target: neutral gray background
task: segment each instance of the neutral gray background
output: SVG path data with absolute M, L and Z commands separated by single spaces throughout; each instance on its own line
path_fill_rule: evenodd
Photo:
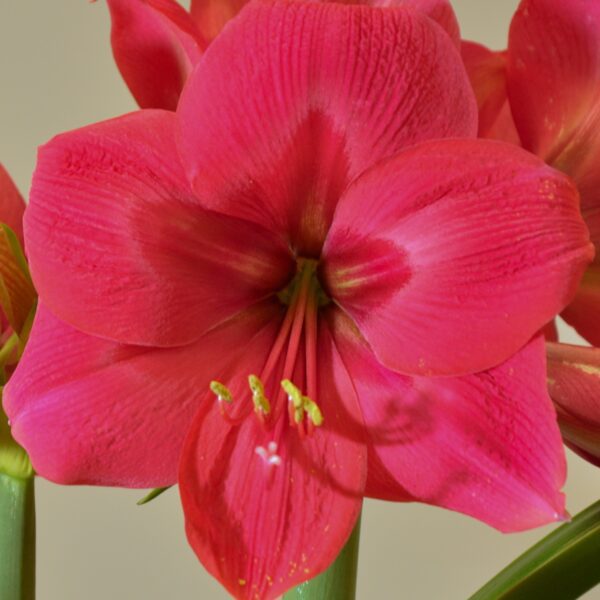
M 37 484 L 39 550 L 38 587 L 40 600 L 170 599 L 227 598 L 225 592 L 204 571 L 185 542 L 177 492 L 173 489 L 149 506 L 135 507 L 140 491 L 59 487 L 40 480 Z M 109 44 L 109 19 L 104 1 L 92 5 L 82 0 L 0 0 L 0 158 L 26 194 L 38 146 L 56 133 L 133 110 L 135 106 L 113 65 Z M 421 505 L 406 505 L 367 501 L 364 512 L 358 594 L 360 599 L 463 599 L 524 549 L 550 531 L 551 527 L 523 534 L 503 535 L 464 516 Z M 454 4 L 459 17 L 464 37 L 480 41 L 499 49 L 505 45 L 507 27 L 517 0 L 456 0 Z M 570 454 L 570 473 L 566 488 L 569 509 L 574 514 L 600 496 L 600 472 Z M 591 591 L 586 598 L 600 598 L 600 592 Z M 55 359 L 60 360 L 60 346 Z

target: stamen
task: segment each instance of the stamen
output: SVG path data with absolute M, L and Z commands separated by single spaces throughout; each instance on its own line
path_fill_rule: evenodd
M 235 421 L 227 412 L 224 404 L 233 404 L 233 397 L 229 389 L 225 385 L 218 381 L 212 380 L 209 385 L 210 390 L 217 396 L 217 400 L 221 414 L 227 422 L 234 423 Z
M 317 404 L 307 396 L 304 396 L 304 408 L 313 424 L 318 427 L 322 425 L 323 421 L 323 416 L 321 411 Z
M 264 392 L 264 386 L 260 378 L 255 375 L 250 375 L 248 378 L 249 385 L 252 392 L 255 411 L 262 420 L 263 415 L 267 415 L 270 413 L 271 409 L 270 403 Z
M 281 383 L 282 388 L 288 396 L 290 411 L 290 418 L 293 424 L 297 425 L 302 434 L 301 427 L 303 423 L 305 414 L 308 415 L 309 424 L 318 427 L 322 425 L 324 420 L 322 413 L 316 402 L 309 397 L 302 394 L 298 387 L 293 384 L 290 380 L 284 379 Z M 308 432 L 312 432 L 312 427 L 310 427 Z
M 210 389 L 217 397 L 218 402 L 220 403 L 224 401 L 228 403 L 232 403 L 233 399 L 232 395 L 229 389 L 223 384 L 217 381 L 210 381 Z

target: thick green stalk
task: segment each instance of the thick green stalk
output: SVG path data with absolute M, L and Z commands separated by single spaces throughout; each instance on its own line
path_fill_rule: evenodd
M 600 500 L 579 514 L 570 522 L 558 528 L 527 551 L 497 575 L 468 600 L 527 600 L 532 599 L 571 600 L 577 598 L 600 582 Z
M 360 516 L 351 535 L 335 562 L 327 570 L 316 577 L 298 586 L 284 596 L 284 600 L 354 600 L 356 593 L 356 582 L 360 533 Z
M 34 600 L 35 596 L 35 518 L 34 477 L 20 478 L 0 473 L 0 599 L 5 600 Z

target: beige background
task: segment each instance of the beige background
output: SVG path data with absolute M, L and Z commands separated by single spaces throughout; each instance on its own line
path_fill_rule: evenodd
M 186 544 L 176 489 L 146 507 L 135 507 L 140 491 L 59 487 L 40 480 L 37 486 L 39 539 L 38 600 L 170 599 L 227 598 L 226 594 L 203 570 Z M 135 109 L 135 107 L 113 64 L 109 46 L 109 23 L 105 2 L 89 4 L 83 0 L 0 0 L 0 157 L 23 191 L 27 192 L 38 145 L 56 133 Z M 502 535 L 485 526 L 460 515 L 420 505 L 397 505 L 367 500 L 364 513 L 358 598 L 363 599 L 464 599 L 515 556 L 549 531 L 551 527 L 523 534 Z M 505 44 L 507 28 L 517 0 L 455 0 L 464 36 L 501 49 Z M 600 473 L 571 454 L 567 489 L 569 510 L 574 514 L 600 496 Z M 586 598 L 600 598 L 600 592 L 591 591 Z

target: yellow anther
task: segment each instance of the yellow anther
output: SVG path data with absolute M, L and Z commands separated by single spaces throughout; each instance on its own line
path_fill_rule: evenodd
M 304 417 L 304 411 L 303 407 L 297 407 L 299 408 L 294 408 L 294 420 L 296 424 L 300 424 L 303 421 Z
M 310 419 L 315 426 L 321 426 L 323 422 L 323 416 L 318 405 L 310 398 L 306 396 L 303 397 L 304 403 L 304 408 Z
M 248 378 L 249 385 L 252 392 L 255 409 L 256 413 L 260 412 L 264 414 L 269 414 L 271 409 L 269 401 L 264 392 L 264 386 L 260 378 L 255 375 L 250 375 Z
M 232 395 L 229 389 L 223 384 L 217 381 L 211 381 L 209 386 L 211 391 L 216 395 L 219 402 L 224 401 L 228 403 L 232 403 L 233 399 Z
M 289 400 L 292 402 L 295 409 L 301 409 L 303 405 L 303 398 L 302 394 L 298 388 L 288 379 L 281 380 L 281 386 L 288 396 Z

